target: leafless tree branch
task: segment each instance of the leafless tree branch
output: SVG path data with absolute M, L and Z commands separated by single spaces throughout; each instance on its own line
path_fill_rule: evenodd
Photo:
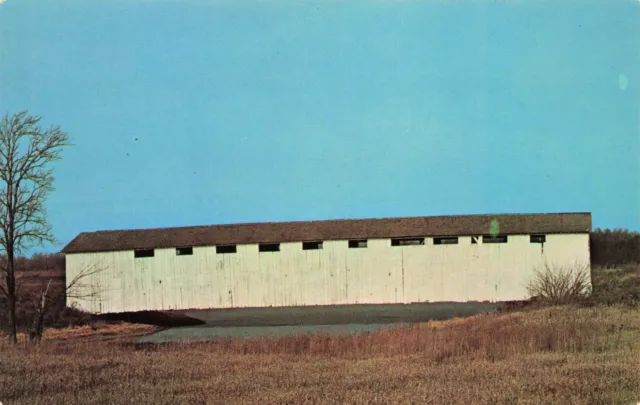
M 68 298 L 83 299 L 97 297 L 107 290 L 97 290 L 93 287 L 95 283 L 82 283 L 86 279 L 105 270 L 107 268 L 101 265 L 102 262 L 86 267 L 70 280 L 66 288 L 66 293 Z M 92 288 L 90 292 L 85 292 L 88 288 Z

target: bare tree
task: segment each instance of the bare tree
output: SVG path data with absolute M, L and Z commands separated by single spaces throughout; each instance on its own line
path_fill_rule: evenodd
M 0 286 L 0 292 L 8 299 L 9 341 L 17 344 L 17 324 L 16 311 L 17 293 L 15 271 L 15 257 L 32 245 L 55 241 L 46 217 L 45 201 L 48 195 L 53 189 L 52 185 L 54 180 L 51 163 L 59 159 L 63 148 L 70 145 L 68 134 L 56 126 L 44 129 L 38 125 L 42 117 L 32 116 L 25 111 L 10 116 L 6 113 L 0 122 L 0 250 L 7 258 L 0 263 L 0 272 L 4 281 Z
M 44 320 L 47 309 L 49 302 L 49 290 L 51 283 L 50 279 L 45 290 L 41 292 L 39 299 L 32 322 L 31 329 L 28 334 L 30 342 L 35 343 L 39 343 L 42 337 L 44 328 Z

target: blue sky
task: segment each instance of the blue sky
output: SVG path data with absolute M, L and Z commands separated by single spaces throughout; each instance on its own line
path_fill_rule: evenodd
M 0 5 L 0 113 L 14 113 L 23 109 L 42 116 L 45 125 L 58 124 L 69 133 L 74 143 L 56 165 L 56 189 L 47 204 L 50 221 L 61 244 L 43 249 L 56 252 L 81 231 L 243 222 L 456 214 L 591 211 L 595 227 L 640 229 L 640 2 L 634 0 L 578 1 L 310 1 L 300 2 L 175 0 L 79 1 L 7 0 Z

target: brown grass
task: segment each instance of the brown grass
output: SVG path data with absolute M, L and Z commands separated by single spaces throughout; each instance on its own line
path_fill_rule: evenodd
M 12 347 L 0 342 L 0 400 L 6 404 L 276 404 L 331 404 L 335 403 L 366 404 L 635 404 L 640 398 L 640 312 L 626 307 L 598 307 L 588 308 L 556 307 L 518 313 L 480 315 L 469 319 L 428 323 L 356 336 L 304 336 L 148 346 L 137 346 L 126 340 L 86 340 L 88 330 L 80 328 L 80 332 L 66 332 L 65 339 L 55 339 L 51 332 L 40 347 Z
M 55 340 L 68 341 L 78 339 L 93 338 L 110 337 L 129 338 L 144 335 L 158 331 L 160 328 L 149 325 L 122 323 L 95 322 L 91 325 L 87 325 L 58 329 L 49 329 L 45 331 L 43 338 L 50 341 Z

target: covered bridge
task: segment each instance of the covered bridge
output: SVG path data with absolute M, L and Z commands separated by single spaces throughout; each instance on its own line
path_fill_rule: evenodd
M 553 213 L 549 214 L 511 214 L 336 220 L 270 223 L 260 223 L 88 232 L 79 234 L 62 250 L 66 255 L 66 277 L 68 285 L 81 274 L 87 275 L 74 288 L 74 297 L 68 297 L 67 304 L 94 313 L 154 310 L 382 303 L 497 301 L 528 299 L 526 287 L 537 269 L 546 264 L 552 267 L 569 266 L 589 266 L 589 234 L 591 227 L 591 213 Z

